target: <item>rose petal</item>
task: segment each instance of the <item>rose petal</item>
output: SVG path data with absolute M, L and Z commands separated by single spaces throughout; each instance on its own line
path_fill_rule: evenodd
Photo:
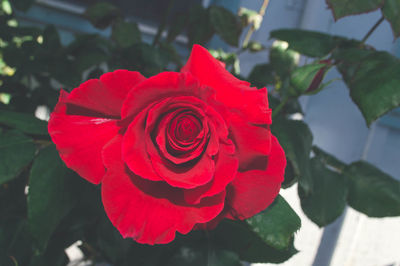
M 271 149 L 271 133 L 269 129 L 261 126 L 250 124 L 245 117 L 242 117 L 236 114 L 231 114 L 230 119 L 231 138 L 234 142 L 237 149 L 236 150 L 240 165 L 239 166 L 240 170 L 243 171 L 254 169 L 258 169 L 262 170 L 266 168 L 267 161 L 267 157 L 270 153 Z
M 171 119 L 181 110 L 177 110 L 164 116 L 157 128 L 158 132 L 155 140 L 158 145 L 158 148 L 162 156 L 170 161 L 175 164 L 182 164 L 190 161 L 191 160 L 195 159 L 201 155 L 207 139 L 207 135 L 204 131 L 208 131 L 208 127 L 206 122 L 202 130 L 190 145 L 181 146 L 175 141 L 171 137 L 167 128 L 171 121 Z
M 128 93 L 123 105 L 121 114 L 123 119 L 134 116 L 151 103 L 160 101 L 168 97 L 177 96 L 194 96 L 201 99 L 207 99 L 213 91 L 208 88 L 200 87 L 197 79 L 189 73 L 164 72 L 149 78 L 141 83 Z
M 66 114 L 66 107 L 65 102 L 69 94 L 61 89 L 59 101 L 50 117 L 48 125 L 48 130 L 53 142 L 55 143 L 61 157 L 67 166 L 75 171 L 81 176 L 90 182 L 96 184 L 100 183 L 104 175 L 105 171 L 101 156 L 101 151 L 104 145 L 114 137 L 120 128 L 116 125 L 116 120 L 103 118 L 72 115 Z
M 176 165 L 171 163 L 162 157 L 154 145 L 154 144 L 148 137 L 145 141 L 147 151 L 150 157 L 151 162 L 156 173 L 164 180 L 173 187 L 177 187 L 189 189 L 203 185 L 207 183 L 212 179 L 214 172 L 215 168 L 215 164 L 213 158 L 213 154 L 208 154 L 207 151 L 209 148 L 208 146 L 206 152 L 202 156 L 195 160 L 193 160 L 184 165 Z
M 146 117 L 148 113 L 152 106 L 148 106 L 138 114 L 128 127 L 124 135 L 122 145 L 122 156 L 123 160 L 132 172 L 141 177 L 147 179 L 155 181 L 163 180 L 155 171 L 153 167 L 149 156 L 146 147 L 146 143 L 145 139 L 150 137 L 145 134 L 146 122 Z
M 130 90 L 145 79 L 139 72 L 135 72 L 124 70 L 115 70 L 117 71 L 107 73 L 101 76 L 100 79 L 92 79 L 82 83 L 79 87 L 74 89 L 69 96 L 67 102 L 69 104 L 77 106 L 100 113 L 104 115 L 115 117 L 120 117 L 122 104 Z
M 272 146 L 271 153 L 268 159 L 268 167 L 266 171 L 258 170 L 252 170 L 238 173 L 236 177 L 228 188 L 227 193 L 227 205 L 230 209 L 230 214 L 237 219 L 246 219 L 262 211 L 270 205 L 278 194 L 284 177 L 284 170 L 286 166 L 286 159 L 285 154 L 276 137 L 272 136 Z
M 189 72 L 199 79 L 201 85 L 208 86 L 216 90 L 216 99 L 227 107 L 239 109 L 247 118 L 250 121 L 257 124 L 271 124 L 271 112 L 268 106 L 267 92 L 266 88 L 258 90 L 255 88 L 250 87 L 250 83 L 240 80 L 235 77 L 224 68 L 217 59 L 216 59 L 204 48 L 199 45 L 194 45 L 189 59 L 181 71 L 183 73 Z
M 104 156 L 108 158 L 114 158 L 114 161 L 108 161 L 108 165 L 112 167 L 108 169 L 102 185 L 102 198 L 104 207 L 107 214 L 112 223 L 125 238 L 130 237 L 134 238 L 137 242 L 145 244 L 163 244 L 171 242 L 175 237 L 176 231 L 186 235 L 196 223 L 203 223 L 211 220 L 219 214 L 223 210 L 225 193 L 224 192 L 204 200 L 199 205 L 187 205 L 181 198 L 181 194 L 177 193 L 178 189 L 171 188 L 161 182 L 155 182 L 142 179 L 136 176 L 132 173 L 122 164 L 121 155 L 121 138 L 115 138 L 103 151 Z
M 192 189 L 188 190 L 184 190 L 184 194 L 185 200 L 190 204 L 195 204 L 199 203 L 201 199 L 215 195 L 219 193 L 224 190 L 229 183 L 236 177 L 238 166 L 238 160 L 232 152 L 233 147 L 228 147 L 231 146 L 223 143 L 220 147 L 216 160 L 216 164 L 215 171 L 213 178 L 210 182 L 205 185 Z
M 157 149 L 162 153 L 159 155 L 164 157 L 176 164 L 181 164 L 196 158 L 203 152 L 203 148 L 207 139 L 208 131 L 202 131 L 207 129 L 205 114 L 202 109 L 208 108 L 207 107 L 204 102 L 193 96 L 180 96 L 178 97 L 169 97 L 154 105 L 149 111 L 147 115 L 145 134 L 147 136 L 156 135 L 155 140 L 158 145 Z M 171 118 L 183 110 L 189 110 L 195 114 L 199 119 L 203 120 L 203 129 L 196 138 L 191 145 L 187 145 L 187 147 L 181 147 L 175 142 L 167 142 L 172 145 L 171 148 L 179 149 L 184 153 L 188 154 L 188 156 L 182 157 L 175 156 L 167 151 L 167 147 L 166 134 L 168 134 L 167 126 Z

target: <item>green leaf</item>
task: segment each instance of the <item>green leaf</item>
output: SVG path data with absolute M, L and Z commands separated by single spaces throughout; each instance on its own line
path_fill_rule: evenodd
M 202 266 L 206 265 L 211 266 L 240 266 L 242 265 L 239 259 L 238 255 L 230 251 L 224 250 L 215 246 L 210 242 L 202 241 L 198 241 L 200 242 L 190 245 L 186 246 L 182 246 L 171 258 L 166 265 L 169 266 L 185 266 L 189 265 L 194 266 Z
M 126 22 L 122 20 L 118 20 L 114 25 L 113 23 L 111 38 L 121 47 L 125 48 L 130 46 L 141 41 L 141 34 L 139 30 L 138 25 L 135 23 L 130 22 Z
M 34 116 L 30 114 L 24 113 L 20 113 L 2 110 L 0 110 L 0 125 L 4 125 L 13 128 L 15 128 L 23 132 L 28 134 L 41 135 L 48 135 L 47 130 L 47 123 L 44 121 L 38 119 Z
M 334 156 L 324 151 L 320 148 L 316 146 L 313 146 L 312 149 L 313 153 L 314 151 L 315 156 L 325 164 L 329 165 L 329 166 L 334 168 L 339 171 L 343 171 L 346 166 L 346 164 L 338 159 Z
M 317 158 L 311 159 L 312 179 L 314 188 L 313 192 L 306 195 L 300 186 L 299 189 L 299 194 L 302 208 L 307 217 L 319 226 L 322 227 L 331 223 L 341 215 L 346 205 L 346 201 L 348 190 L 346 182 L 343 175 L 330 170 L 324 166 L 324 164 Z
M 331 10 L 334 16 L 335 20 L 339 19 L 346 16 L 360 14 L 370 12 L 382 7 L 384 0 L 325 0 Z
M 27 199 L 28 205 L 28 218 L 30 230 L 37 242 L 38 250 L 43 251 L 46 247 L 49 239 L 59 223 L 72 208 L 75 204 L 77 199 L 75 193 L 75 187 L 72 182 L 71 171 L 67 169 L 59 157 L 58 153 L 54 146 L 50 146 L 40 151 L 32 166 L 29 181 L 29 191 Z
M 369 125 L 378 118 L 396 107 L 400 106 L 400 61 L 392 55 L 386 52 L 379 52 L 364 50 L 348 49 L 337 53 L 335 57 L 341 61 L 338 68 L 350 90 L 350 95 L 353 100 L 361 111 L 368 125 Z
M 234 252 L 239 255 L 240 260 L 257 263 L 280 263 L 287 260 L 297 252 L 293 245 L 293 238 L 291 241 L 288 248 L 283 250 L 279 250 L 272 247 L 255 231 L 254 231 L 250 225 L 243 221 L 224 220 L 219 224 L 215 230 L 210 232 L 214 242 L 223 248 Z
M 187 25 L 189 19 L 187 15 L 182 13 L 178 13 L 180 14 L 177 14 L 173 17 L 168 31 L 167 38 L 167 42 L 171 42 L 175 40 L 177 36 L 183 32 Z
M 33 5 L 34 1 L 35 0 L 12 0 L 14 1 L 9 1 L 11 2 L 13 7 L 22 11 L 27 11 Z
M 384 5 L 382 9 L 383 16 L 388 20 L 391 26 L 393 33 L 395 37 L 396 38 L 400 36 L 400 0 L 385 0 Z
M 216 32 L 224 41 L 233 46 L 237 47 L 239 43 L 239 39 L 241 32 L 241 28 L 238 21 L 237 17 L 230 11 L 222 7 L 218 6 L 211 6 L 209 10 L 210 14 L 210 20 Z
M 295 90 L 293 92 L 296 97 L 300 95 L 308 92 L 312 92 L 316 90 L 320 87 L 322 81 L 330 66 L 324 63 L 313 64 L 305 65 L 295 69 L 291 74 L 291 78 L 290 81 Z
M 8 131 L 0 134 L 0 185 L 10 180 L 18 175 L 22 170 L 25 167 L 29 164 L 35 155 L 36 147 L 32 139 L 27 137 L 21 133 L 13 130 L 14 131 Z
M 269 84 L 274 84 L 275 82 L 273 67 L 269 64 L 262 64 L 254 66 L 254 67 L 251 71 L 247 79 L 251 84 L 259 88 L 263 87 Z
M 275 41 L 272 46 L 270 50 L 269 57 L 270 64 L 274 70 L 277 74 L 282 80 L 289 76 L 292 71 L 294 70 L 298 63 L 300 57 L 298 53 L 294 51 L 287 48 L 287 43 L 286 45 L 280 41 Z
M 283 29 L 277 30 L 271 32 L 270 37 L 280 40 L 285 41 L 289 43 L 289 48 L 307 56 L 312 57 L 323 57 L 327 55 L 337 46 L 348 39 L 340 37 L 314 31 L 303 30 L 293 29 Z
M 297 176 L 295 173 L 294 168 L 291 162 L 289 161 L 288 161 L 286 166 L 284 176 L 284 180 L 282 183 L 282 188 L 284 189 L 288 188 L 297 183 Z
M 278 195 L 274 202 L 264 211 L 246 220 L 246 221 L 255 232 L 269 245 L 277 249 L 282 250 L 288 248 L 295 232 L 300 229 L 301 221 L 299 217 L 282 196 Z
M 345 169 L 344 173 L 349 180 L 349 189 L 348 204 L 353 208 L 371 217 L 377 217 L 400 216 L 400 182 L 374 166 L 364 161 L 359 161 L 352 164 Z
M 45 28 L 43 34 L 43 42 L 42 44 L 44 49 L 48 51 L 56 51 L 56 50 L 61 48 L 61 42 L 59 34 L 55 26 L 51 25 Z
M 310 160 L 309 158 L 311 150 L 313 138 L 312 134 L 308 126 L 304 122 L 296 120 L 288 120 L 283 118 L 281 119 L 276 119 L 272 125 L 272 133 L 278 138 L 280 143 L 284 149 L 289 162 L 291 163 L 295 174 L 299 181 L 299 184 L 306 193 L 307 194 L 313 191 L 313 184 L 310 169 Z
M 194 5 L 189 11 L 189 21 L 187 33 L 189 41 L 188 43 L 190 50 L 193 44 L 198 44 L 203 45 L 211 39 L 215 32 L 214 28 L 210 20 L 210 14 L 209 9 L 205 9 L 200 5 Z
M 96 27 L 100 29 L 104 29 L 111 25 L 111 23 L 119 17 L 121 16 L 121 13 L 119 9 L 115 6 L 108 2 L 98 2 L 87 8 L 86 12 L 85 10 L 85 15 L 92 24 Z

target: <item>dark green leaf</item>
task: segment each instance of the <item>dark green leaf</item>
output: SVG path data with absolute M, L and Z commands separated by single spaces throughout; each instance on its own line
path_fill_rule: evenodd
M 52 25 L 46 27 L 43 33 L 43 48 L 47 50 L 48 51 L 55 51 L 60 48 L 61 48 L 61 42 L 57 29 Z
M 312 176 L 313 188 L 314 188 L 313 192 L 306 195 L 300 186 L 299 189 L 299 194 L 302 208 L 307 217 L 319 226 L 325 226 L 333 222 L 338 217 L 341 215 L 346 205 L 346 201 L 348 190 L 346 182 L 343 175 L 334 172 L 325 167 L 323 163 L 317 158 L 313 158 L 311 161 Z
M 126 22 L 122 20 L 118 20 L 114 25 L 113 23 L 112 32 L 112 39 L 115 40 L 118 45 L 125 48 L 130 46 L 141 41 L 141 34 L 140 32 L 137 24 L 132 22 Z
M 79 73 L 81 73 L 91 67 L 100 65 L 103 62 L 107 61 L 108 57 L 105 53 L 96 49 L 91 50 L 93 51 L 89 51 L 83 54 L 76 58 L 76 68 Z M 70 83 L 76 83 L 73 81 L 71 82 L 67 82 Z
M 269 64 L 261 64 L 255 66 L 250 73 L 247 79 L 251 84 L 259 88 L 263 87 L 269 84 L 274 84 L 275 82 L 273 67 Z
M 311 132 L 307 125 L 302 121 L 282 119 L 277 119 L 272 125 L 272 131 L 277 138 L 284 149 L 287 157 L 293 167 L 294 172 L 298 178 L 299 184 L 307 194 L 313 191 L 313 184 L 310 169 L 309 160 L 313 137 Z
M 386 174 L 374 166 L 364 161 L 360 161 L 350 165 L 345 169 L 344 173 L 349 180 L 349 191 L 348 202 L 351 207 L 371 217 L 377 217 L 400 216 L 400 182 L 392 177 Z
M 237 47 L 239 43 L 239 39 L 241 32 L 241 28 L 238 21 L 237 17 L 230 11 L 222 7 L 218 6 L 211 6 L 209 10 L 210 14 L 210 20 L 216 32 L 224 41 L 233 46 Z
M 21 10 L 22 11 L 26 11 L 31 7 L 34 2 L 34 0 L 12 0 L 14 1 L 10 1 L 13 6 L 17 9 Z
M 347 39 L 344 38 L 323 33 L 312 31 L 293 29 L 283 29 L 281 30 L 276 30 L 271 32 L 270 36 L 273 38 L 288 42 L 289 44 L 289 48 L 307 56 L 314 57 L 323 57 L 329 54 L 333 49 Z
M 297 252 L 293 245 L 293 238 L 287 249 L 281 250 L 276 249 L 267 244 L 265 240 L 259 236 L 257 232 L 252 229 L 246 222 L 239 221 L 223 220 L 211 234 L 213 241 L 225 249 L 230 250 L 238 254 L 240 259 L 250 262 L 261 263 L 280 263 L 287 260 Z
M 320 87 L 322 81 L 329 67 L 327 64 L 321 63 L 311 64 L 302 66 L 294 70 L 291 74 L 291 81 L 290 79 L 291 84 L 294 88 L 294 97 L 308 92 L 312 92 L 316 90 Z
M 386 52 L 377 52 L 365 50 L 359 50 L 357 54 L 353 52 L 357 49 L 350 49 L 339 52 L 335 55 L 342 63 L 337 67 L 342 74 L 344 79 L 350 90 L 350 94 L 352 99 L 357 105 L 361 111 L 368 125 L 381 116 L 400 105 L 400 61 L 392 55 Z
M 294 168 L 291 162 L 292 161 L 287 161 L 287 164 L 285 169 L 284 180 L 282 183 L 282 188 L 285 189 L 290 187 L 296 183 L 297 183 L 297 176 L 295 173 Z
M 262 239 L 269 245 L 280 250 L 287 249 L 294 234 L 301 227 L 301 221 L 299 217 L 282 196 L 278 195 L 273 204 L 272 204 L 264 211 L 246 220 L 246 221 L 250 226 L 259 236 Z
M 375 10 L 379 8 L 383 5 L 384 0 L 326 0 L 327 3 L 330 9 L 331 9 L 336 20 L 346 16 L 360 14 L 370 12 Z
M 215 247 L 211 242 L 201 241 L 200 243 L 196 243 L 188 246 L 182 246 L 170 260 L 168 261 L 167 266 L 185 266 L 189 265 L 194 266 L 205 266 L 203 265 L 212 266 L 240 266 L 242 265 L 238 257 L 235 253 Z
M 210 14 L 209 10 L 205 10 L 201 5 L 196 5 L 190 9 L 189 14 L 189 23 L 187 33 L 189 40 L 188 44 L 190 48 L 195 44 L 199 44 L 203 45 L 211 39 L 215 32 L 213 26 L 210 21 Z
M 390 22 L 393 33 L 396 38 L 400 36 L 400 0 L 385 0 L 384 5 L 382 9 L 383 16 Z
M 167 38 L 167 42 L 171 42 L 175 40 L 178 35 L 182 33 L 187 26 L 188 22 L 189 19 L 187 15 L 182 13 L 179 13 L 174 16 L 171 22 L 171 24 L 168 31 Z
M 4 133 L 0 133 L 0 185 L 10 180 L 15 177 L 21 172 L 23 168 L 29 164 L 35 155 L 36 147 L 32 139 L 27 137 L 21 133 L 13 130 L 14 131 L 8 131 Z
M 121 15 L 120 10 L 115 6 L 108 2 L 97 2 L 91 6 L 85 11 L 85 15 L 88 19 L 94 26 L 98 28 L 103 29 L 107 27 L 116 19 Z
M 31 114 L 23 113 L 12 112 L 10 111 L 0 110 L 0 125 L 4 125 L 13 128 L 15 128 L 23 132 L 28 134 L 41 135 L 48 135 L 47 130 L 47 123 L 44 121 L 38 119 Z
M 67 169 L 59 157 L 58 153 L 54 146 L 50 146 L 40 151 L 32 166 L 29 182 L 29 191 L 27 199 L 28 205 L 28 217 L 30 230 L 37 242 L 39 250 L 44 250 L 51 235 L 64 216 L 72 209 L 76 202 L 75 188 L 71 176 L 71 171 Z
M 274 70 L 281 79 L 282 80 L 289 76 L 294 69 L 298 63 L 299 58 L 299 54 L 293 50 L 287 49 L 287 44 L 286 46 L 280 41 L 275 41 L 270 50 L 269 57 L 270 64 Z
M 318 157 L 323 163 L 328 165 L 338 170 L 339 171 L 343 171 L 346 166 L 346 164 L 338 159 L 332 155 L 324 151 L 318 147 L 317 146 L 313 146 L 312 149 L 316 157 Z

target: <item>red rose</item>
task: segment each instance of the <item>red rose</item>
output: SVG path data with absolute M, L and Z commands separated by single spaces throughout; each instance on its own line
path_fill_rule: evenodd
M 124 237 L 131 237 L 140 243 L 154 244 L 167 243 L 173 240 L 177 231 L 185 235 L 194 228 L 213 228 L 222 218 L 243 219 L 253 216 L 271 204 L 278 193 L 283 179 L 286 162 L 283 150 L 268 128 L 271 123 L 271 111 L 268 107 L 267 90 L 252 88 L 247 82 L 238 80 L 233 76 L 201 46 L 195 45 L 185 67 L 179 72 L 164 72 L 147 79 L 137 72 L 118 70 L 85 82 L 69 94 L 63 90 L 49 121 L 49 132 L 65 164 L 93 184 L 102 183 L 102 198 L 105 210 L 110 220 Z

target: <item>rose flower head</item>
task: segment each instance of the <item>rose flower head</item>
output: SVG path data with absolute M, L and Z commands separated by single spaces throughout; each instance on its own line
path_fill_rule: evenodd
M 284 152 L 277 140 L 270 132 L 271 114 L 268 104 L 266 88 L 257 89 L 233 76 L 201 46 L 195 45 L 187 62 L 180 72 L 163 72 L 147 79 L 138 72 L 119 70 L 102 75 L 99 79 L 88 80 L 69 93 L 62 90 L 57 104 L 50 118 L 48 127 L 49 133 L 64 163 L 91 183 L 101 184 L 102 199 L 105 211 L 112 223 L 124 237 L 130 237 L 140 243 L 159 244 L 171 242 L 175 237 L 176 232 L 187 235 L 192 229 L 213 228 L 224 218 L 233 219 L 246 219 L 267 208 L 277 196 L 283 180 L 286 161 Z

